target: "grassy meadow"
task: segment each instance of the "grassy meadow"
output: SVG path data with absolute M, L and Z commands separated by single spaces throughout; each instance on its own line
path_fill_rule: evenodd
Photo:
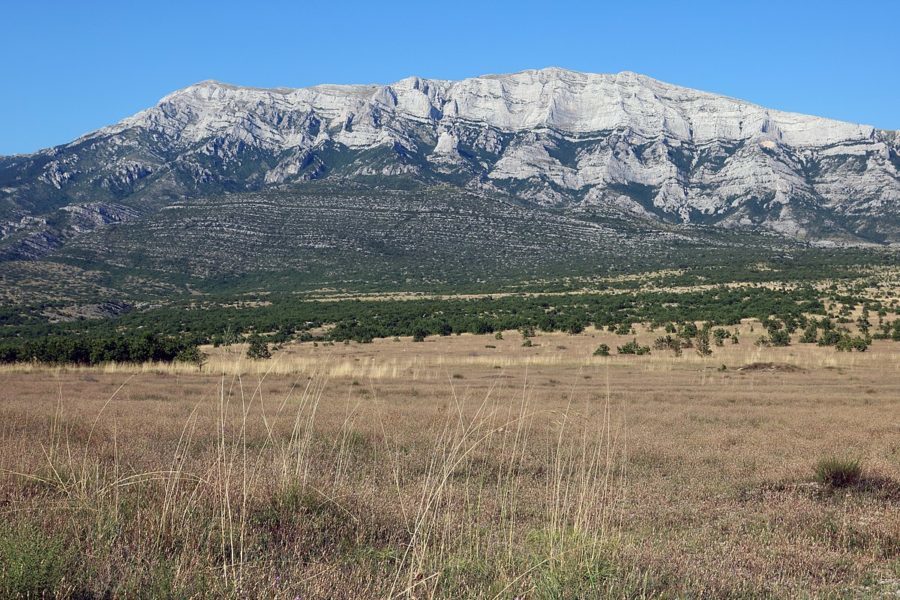
M 878 339 L 862 354 L 794 342 L 786 348 L 753 345 L 763 328 L 749 319 L 739 326 L 741 343 L 713 347 L 712 356 L 655 350 L 647 356 L 616 355 L 615 348 L 632 339 L 649 345 L 660 334 L 638 324 L 634 337 L 588 329 L 581 334 L 538 333 L 525 348 L 521 334 L 435 336 L 417 344 L 407 337 L 364 344 L 287 343 L 266 360 L 249 360 L 241 345 L 211 349 L 202 371 L 187 363 L 69 367 L 20 364 L 0 368 L 0 597 L 117 598 L 121 597 L 420 598 L 643 598 L 890 597 L 900 593 L 900 344 Z M 610 357 L 592 355 L 601 342 L 613 348 Z

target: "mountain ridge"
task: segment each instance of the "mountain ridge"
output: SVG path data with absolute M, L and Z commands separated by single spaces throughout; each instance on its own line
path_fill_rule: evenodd
M 0 157 L 0 260 L 17 260 L 70 255 L 76 249 L 84 262 L 129 261 L 105 256 L 99 241 L 108 227 L 132 233 L 171 206 L 216 206 L 215 198 L 224 194 L 246 194 L 247 207 L 255 206 L 254 194 L 268 194 L 292 207 L 292 194 L 305 197 L 307 183 L 318 182 L 307 210 L 329 211 L 345 201 L 337 190 L 351 182 L 381 199 L 389 189 L 439 189 L 445 194 L 469 195 L 463 203 L 477 221 L 478 196 L 491 219 L 500 218 L 491 199 L 515 202 L 536 211 L 560 211 L 576 219 L 605 219 L 627 229 L 630 220 L 662 230 L 671 225 L 703 225 L 734 232 L 772 231 L 791 240 L 819 244 L 898 244 L 900 235 L 900 133 L 869 126 L 769 109 L 749 102 L 661 82 L 636 73 L 588 74 L 553 67 L 453 81 L 408 77 L 392 84 L 322 85 L 305 88 L 251 88 L 207 80 L 170 93 L 152 107 L 66 144 L 27 155 Z M 410 196 L 394 194 L 392 202 L 410 202 Z M 206 234 L 200 228 L 190 234 L 201 242 Z M 94 248 L 92 257 L 83 256 L 83 247 Z M 240 222 L 221 226 L 240 230 Z M 300 243 L 297 256 L 310 250 Z M 335 205 L 328 205 L 329 185 Z M 406 245 L 387 234 L 390 243 Z M 360 245 L 351 235 L 345 243 Z
M 819 123 L 848 132 L 833 141 L 869 138 L 876 132 L 894 133 L 890 130 L 880 130 L 873 126 L 795 112 L 770 109 L 758 104 L 732 97 L 697 90 L 664 82 L 630 71 L 608 74 L 582 73 L 556 67 L 526 70 L 511 74 L 491 74 L 454 81 L 411 76 L 389 84 L 322 84 L 298 88 L 265 88 L 239 85 L 213 80 L 205 80 L 175 91 L 163 97 L 154 108 L 187 96 L 199 96 L 198 92 L 212 90 L 244 94 L 279 95 L 285 97 L 297 96 L 296 100 L 301 108 L 307 105 L 315 107 L 315 102 L 308 94 L 322 95 L 341 94 L 353 97 L 371 95 L 373 101 L 386 107 L 397 106 L 397 99 L 389 97 L 397 92 L 406 93 L 425 90 L 424 97 L 434 101 L 434 95 L 429 96 L 428 92 L 435 90 L 444 104 L 455 101 L 453 91 L 460 87 L 464 94 L 469 87 L 481 85 L 486 82 L 497 82 L 502 86 L 539 83 L 543 86 L 557 82 L 614 86 L 633 89 L 635 84 L 656 91 L 664 90 L 683 96 L 675 100 L 697 99 L 722 102 L 776 116 L 794 126 L 790 119 L 802 123 Z M 602 130 L 608 128 L 596 124 L 571 127 L 571 123 L 560 123 L 552 120 L 547 123 L 526 122 L 507 126 L 509 130 L 544 126 L 572 133 L 579 133 Z M 477 122 L 487 122 L 490 126 L 502 127 L 503 123 L 489 116 L 481 119 L 467 119 Z M 424 118 L 433 116 L 412 110 L 399 110 L 403 115 Z M 119 123 L 130 125 L 139 117 L 149 111 L 145 110 Z M 422 104 L 407 103 L 403 108 L 423 108 Z M 94 133 L 116 131 L 117 124 Z M 752 127 L 747 127 L 748 137 L 757 131 Z M 429 108 L 442 108 L 433 104 Z M 91 136 L 91 132 L 79 139 Z M 492 106 L 496 113 L 497 106 Z

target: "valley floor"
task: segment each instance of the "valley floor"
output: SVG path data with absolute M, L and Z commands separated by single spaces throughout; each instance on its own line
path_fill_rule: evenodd
M 538 334 L 526 348 L 521 335 L 429 337 L 424 343 L 380 338 L 371 344 L 289 345 L 266 361 L 248 361 L 239 347 L 215 349 L 202 374 L 182 364 L 58 369 L 16 366 L 0 372 L 0 595 L 235 597 L 319 598 L 402 597 L 883 597 L 900 593 L 900 344 L 876 340 L 866 353 L 848 353 L 796 343 L 783 349 L 753 346 L 761 326 L 741 325 L 741 343 L 715 347 L 712 357 L 657 351 L 648 356 L 617 356 L 614 349 L 632 338 L 591 329 L 580 335 Z M 815 467 L 826 458 L 861 461 L 862 476 L 843 488 L 818 482 Z M 659 335 L 638 327 L 637 340 L 648 344 Z M 591 356 L 600 343 L 611 345 L 613 357 Z

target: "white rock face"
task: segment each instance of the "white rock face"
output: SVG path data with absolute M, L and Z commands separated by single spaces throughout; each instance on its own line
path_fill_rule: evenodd
M 135 126 L 153 127 L 187 142 L 229 132 L 248 141 L 252 139 L 284 148 L 308 143 L 304 116 L 314 115 L 326 124 L 326 129 L 350 147 L 378 144 L 391 136 L 373 131 L 386 129 L 388 122 L 398 118 L 449 125 L 456 121 L 482 124 L 508 132 L 548 128 L 567 133 L 578 134 L 629 128 L 634 134 L 647 138 L 665 137 L 700 144 L 722 139 L 735 140 L 763 139 L 792 146 L 816 146 L 871 139 L 875 131 L 873 127 L 772 110 L 743 101 L 671 85 L 635 73 L 590 74 L 551 68 L 506 75 L 477 77 L 456 82 L 408 78 L 387 86 L 349 86 L 329 85 L 298 89 L 263 89 L 238 87 L 211 81 L 199 83 L 164 97 L 157 106 L 102 131 L 107 133 Z M 353 129 L 366 132 L 348 135 Z
M 69 150 L 82 154 L 87 145 L 113 157 L 104 180 L 110 190 L 142 186 L 171 167 L 198 185 L 225 180 L 229 189 L 246 185 L 283 185 L 332 175 L 445 178 L 469 188 L 502 191 L 541 205 L 609 206 L 626 212 L 686 222 L 701 222 L 731 227 L 763 227 L 796 236 L 814 238 L 822 223 L 849 222 L 846 236 L 891 241 L 900 235 L 900 135 L 872 127 L 768 109 L 743 101 L 667 84 L 634 73 L 590 74 L 552 68 L 452 81 L 407 78 L 390 85 L 323 85 L 300 89 L 258 89 L 206 81 L 172 93 L 148 110 L 52 151 L 39 179 L 58 190 L 93 177 Z M 146 138 L 154 144 L 141 161 L 132 157 Z M 158 155 L 178 157 L 167 165 L 154 163 Z
M 441 132 L 434 150 L 434 154 L 453 155 L 458 154 L 458 141 L 452 133 L 445 131 Z

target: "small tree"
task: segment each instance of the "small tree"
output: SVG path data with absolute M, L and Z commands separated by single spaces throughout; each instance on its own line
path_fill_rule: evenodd
M 703 328 L 698 331 L 696 335 L 697 345 L 697 351 L 700 356 L 708 356 L 712 354 L 712 350 L 710 346 L 710 330 L 707 323 Z
M 723 328 L 718 328 L 713 331 L 713 336 L 715 341 L 715 345 L 720 347 L 724 345 L 724 340 L 730 337 L 732 334 Z
M 817 339 L 818 331 L 817 323 L 813 320 L 810 320 L 803 333 L 799 341 L 802 343 L 816 343 Z
M 584 325 L 579 321 L 573 321 L 568 325 L 567 329 L 569 334 L 574 335 L 581 334 L 584 330 Z
M 683 326 L 680 332 L 679 331 L 679 336 L 683 338 L 688 339 L 696 337 L 698 333 L 698 328 L 694 322 L 686 322 Z
M 790 336 L 787 330 L 781 329 L 776 330 L 771 330 L 769 337 L 770 345 L 778 347 L 785 347 L 790 345 Z
M 229 346 L 238 343 L 240 340 L 240 336 L 231 325 L 227 325 L 219 340 L 220 345 L 225 346 Z
M 616 335 L 629 335 L 633 334 L 632 325 L 626 322 L 619 324 L 615 331 Z
M 268 346 L 268 343 L 259 336 L 255 336 L 250 339 L 247 353 L 247 357 L 251 359 L 267 359 L 271 358 L 271 353 Z
M 861 352 L 865 352 L 868 348 L 869 343 L 867 339 L 859 336 L 852 337 L 849 335 L 843 335 L 836 344 L 836 349 L 839 351 L 845 351 L 849 352 L 854 351 Z
M 837 344 L 841 339 L 841 334 L 837 331 L 833 329 L 824 330 L 817 343 L 817 345 L 822 346 L 833 346 Z
M 863 335 L 867 335 L 869 331 L 871 326 L 871 322 L 869 320 L 869 316 L 870 314 L 868 308 L 864 308 L 860 316 L 857 320 L 857 323 L 859 330 Z
M 202 368 L 207 362 L 208 356 L 200 350 L 198 346 L 193 345 L 183 349 L 176 355 L 175 360 L 179 362 L 191 363 L 197 366 L 198 372 L 202 372 Z

